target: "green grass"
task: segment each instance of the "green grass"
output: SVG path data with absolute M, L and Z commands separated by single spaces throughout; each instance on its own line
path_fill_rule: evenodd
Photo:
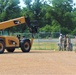
M 59 50 L 58 47 L 57 43 L 55 42 L 34 42 L 32 46 L 32 50 L 57 50 L 55 51 Z M 73 51 L 76 51 L 76 46 L 73 46 Z
M 34 42 L 32 48 L 32 50 L 58 50 L 58 46 L 57 43 L 49 42 Z

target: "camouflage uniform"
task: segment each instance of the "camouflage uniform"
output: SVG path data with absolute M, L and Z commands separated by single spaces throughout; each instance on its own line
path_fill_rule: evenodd
M 67 51 L 72 51 L 72 45 L 71 40 L 67 35 Z
M 63 50 L 63 40 L 62 33 L 59 38 L 59 51 L 62 50 Z
M 64 41 L 64 50 L 66 50 L 67 44 L 67 39 L 65 34 Z

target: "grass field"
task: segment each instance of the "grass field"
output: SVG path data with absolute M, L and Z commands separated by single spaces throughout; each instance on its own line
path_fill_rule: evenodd
M 43 39 L 40 41 L 34 41 L 32 48 L 32 50 L 59 50 L 58 47 L 58 39 L 48 40 L 44 39 L 43 41 Z M 73 50 L 76 50 L 76 43 L 74 39 L 72 39 Z
M 57 43 L 51 42 L 34 42 L 32 48 L 32 50 L 58 50 L 58 46 Z

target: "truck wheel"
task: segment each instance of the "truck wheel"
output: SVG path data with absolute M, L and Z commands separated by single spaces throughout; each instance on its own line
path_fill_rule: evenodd
M 9 52 L 14 52 L 15 48 L 7 48 L 6 50 Z
M 0 54 L 4 53 L 5 45 L 3 41 L 0 41 Z
M 29 52 L 31 47 L 31 45 L 29 40 L 26 40 L 22 42 L 21 45 L 22 52 Z

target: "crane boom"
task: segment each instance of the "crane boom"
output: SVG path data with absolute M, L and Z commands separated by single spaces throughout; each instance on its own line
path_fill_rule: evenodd
M 1 30 L 11 27 L 25 23 L 26 23 L 26 18 L 24 17 L 20 17 L 18 18 L 17 18 L 6 21 L 0 23 L 0 30 Z

